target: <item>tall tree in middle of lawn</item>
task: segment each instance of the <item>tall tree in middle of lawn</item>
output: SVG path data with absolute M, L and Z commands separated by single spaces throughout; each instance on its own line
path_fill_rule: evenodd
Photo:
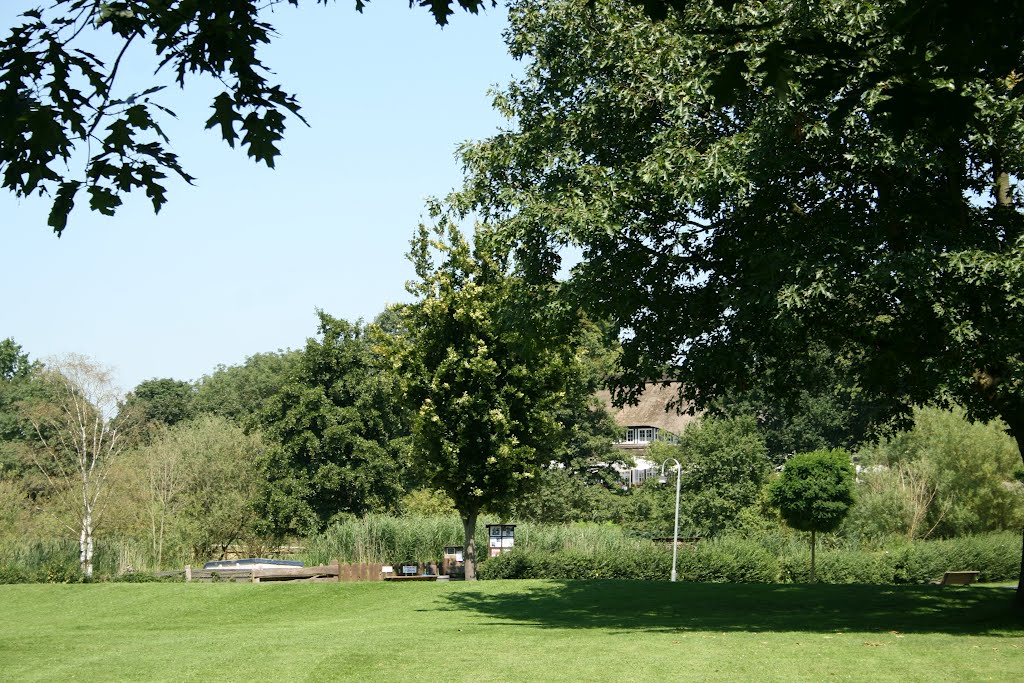
M 476 550 L 474 541 L 477 518 L 482 510 L 504 515 L 512 502 L 535 484 L 542 467 L 550 463 L 565 430 L 556 416 L 578 364 L 570 339 L 574 324 L 554 299 L 551 284 L 532 284 L 515 273 L 515 265 L 492 233 L 479 227 L 472 244 L 447 216 L 440 216 L 434 230 L 421 226 L 409 252 L 419 278 L 407 287 L 418 301 L 405 307 L 406 335 L 397 338 L 397 358 L 407 382 L 410 400 L 418 408 L 414 429 L 414 451 L 425 482 L 446 492 L 454 501 L 465 527 L 466 579 L 475 579 Z

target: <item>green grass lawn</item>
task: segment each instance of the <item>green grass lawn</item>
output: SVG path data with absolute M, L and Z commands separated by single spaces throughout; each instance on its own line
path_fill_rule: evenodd
M 0 680 L 187 681 L 644 681 L 1019 681 L 1024 677 L 1024 621 L 1009 608 L 1012 592 L 1006 588 L 716 585 L 627 582 L 492 581 L 475 583 L 153 584 L 32 585 L 0 586 Z

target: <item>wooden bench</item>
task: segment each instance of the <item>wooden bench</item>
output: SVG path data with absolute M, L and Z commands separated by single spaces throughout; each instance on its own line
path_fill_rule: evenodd
M 938 585 L 969 585 L 977 582 L 979 578 L 980 572 L 976 571 L 946 571 L 941 579 L 931 582 Z

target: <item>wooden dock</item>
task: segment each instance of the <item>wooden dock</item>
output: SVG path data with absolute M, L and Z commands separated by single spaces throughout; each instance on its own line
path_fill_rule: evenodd
M 256 583 L 276 581 L 335 582 L 382 581 L 428 581 L 447 580 L 448 576 L 438 576 L 436 563 L 417 563 L 417 575 L 404 575 L 382 572 L 386 565 L 371 563 L 345 563 L 335 562 L 327 565 L 304 567 L 293 567 L 283 566 L 262 568 L 252 567 L 227 567 L 212 569 L 194 568 L 187 564 L 183 570 L 156 572 L 157 577 L 175 577 L 182 576 L 186 582 L 247 582 Z

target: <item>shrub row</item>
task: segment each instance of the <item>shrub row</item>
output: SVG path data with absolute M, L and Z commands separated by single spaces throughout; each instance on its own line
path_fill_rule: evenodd
M 947 570 L 979 570 L 981 581 L 1014 581 L 1019 577 L 1020 541 L 1013 533 L 999 533 L 982 536 L 898 544 L 889 549 L 873 551 L 841 549 L 819 551 L 817 555 L 817 575 L 820 582 L 831 583 L 890 584 L 922 584 L 939 577 Z M 643 551 L 586 553 L 575 551 L 549 552 L 521 549 L 487 560 L 480 566 L 480 577 L 486 579 L 515 578 L 563 579 L 623 578 L 644 580 L 669 578 L 671 565 L 671 549 L 652 546 Z M 755 540 L 727 537 L 680 549 L 677 562 L 678 580 L 698 582 L 773 583 L 801 583 L 809 581 L 810 549 L 789 546 L 776 554 Z
M 534 551 L 516 550 L 487 560 L 480 565 L 479 574 L 481 579 L 549 578 L 568 579 L 622 579 L 657 580 L 667 576 L 671 566 L 671 555 L 657 548 L 649 547 L 639 552 L 618 552 L 588 553 L 572 550 L 550 553 Z

